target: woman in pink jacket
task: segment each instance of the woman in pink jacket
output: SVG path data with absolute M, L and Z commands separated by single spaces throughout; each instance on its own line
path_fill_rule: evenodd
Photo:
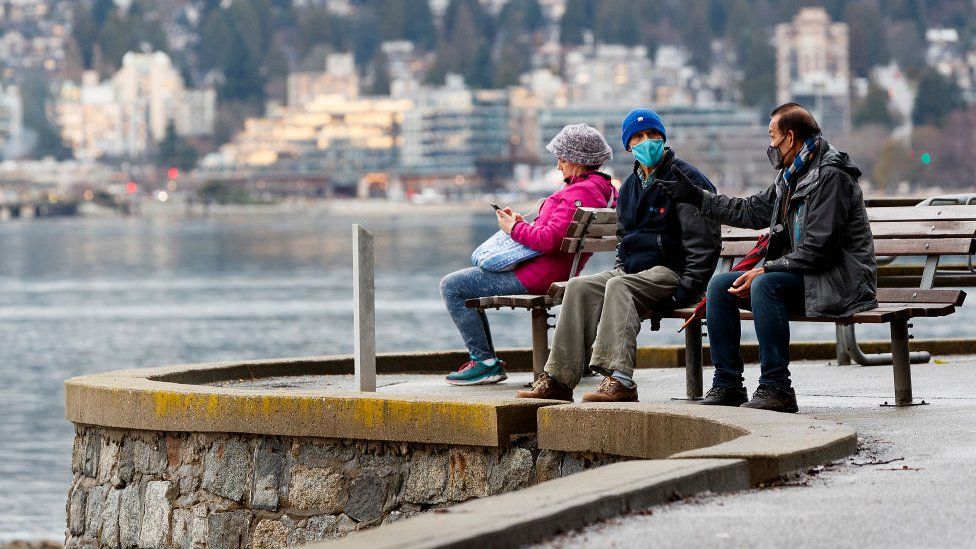
M 615 205 L 616 189 L 610 184 L 610 177 L 597 171 L 612 158 L 612 152 L 604 137 L 594 128 L 584 124 L 565 126 L 546 147 L 557 159 L 557 167 L 564 177 L 563 186 L 544 201 L 536 219 L 530 223 L 508 208 L 496 211 L 499 227 L 517 242 L 544 253 L 517 266 L 513 271 L 493 272 L 474 267 L 454 272 L 441 279 L 440 289 L 448 310 L 469 351 L 470 359 L 459 370 L 448 375 L 445 381 L 454 385 L 471 385 L 495 383 L 505 380 L 504 362 L 497 358 L 491 341 L 487 318 L 483 311 L 465 307 L 465 301 L 472 298 L 497 295 L 545 294 L 553 282 L 564 281 L 578 273 L 571 273 L 573 254 L 560 251 L 561 240 L 578 207 L 606 207 Z M 590 254 L 582 254 L 579 270 L 583 268 Z

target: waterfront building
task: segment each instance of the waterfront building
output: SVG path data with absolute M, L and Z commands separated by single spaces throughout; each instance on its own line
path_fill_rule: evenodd
M 302 108 L 318 97 L 324 95 L 338 95 L 350 99 L 356 99 L 359 95 L 359 80 L 352 53 L 339 53 L 326 56 L 324 72 L 291 72 L 287 78 L 287 102 L 290 107 Z
M 183 80 L 167 54 L 160 52 L 142 54 L 130 52 L 123 57 L 122 66 L 112 77 L 100 82 L 97 73 L 87 70 L 79 84 L 68 81 L 62 85 L 56 107 L 56 116 L 64 139 L 74 150 L 77 158 L 92 159 L 104 156 L 138 156 L 146 153 L 157 142 L 164 139 L 168 123 L 173 120 L 177 134 L 189 137 L 205 137 L 212 134 L 216 115 L 216 93 L 213 89 L 190 90 L 185 88 Z
M 350 98 L 339 95 L 321 95 L 300 107 L 271 105 L 264 117 L 246 119 L 243 130 L 236 135 L 233 141 L 221 147 L 219 151 L 206 156 L 200 163 L 201 172 L 217 175 L 244 172 L 272 173 L 282 176 L 316 173 L 325 176 L 333 186 L 356 188 L 361 178 L 368 173 L 389 171 L 396 165 L 400 143 L 400 129 L 405 113 L 413 107 L 410 100 L 384 97 Z
M 494 185 L 501 184 L 511 169 L 509 106 L 508 92 L 501 90 L 470 90 L 460 75 L 448 74 L 442 87 L 422 87 L 404 95 L 415 105 L 404 116 L 402 130 L 402 147 L 398 173 L 405 186 L 448 186 L 469 187 L 480 184 Z
M 851 114 L 848 25 L 844 23 L 833 23 L 824 8 L 801 8 L 791 22 L 777 25 L 775 31 L 776 57 L 776 95 L 778 103 L 797 102 L 809 107 L 828 135 L 842 134 L 849 131 Z

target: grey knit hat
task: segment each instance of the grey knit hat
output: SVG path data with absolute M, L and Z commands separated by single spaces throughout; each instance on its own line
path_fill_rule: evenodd
M 575 124 L 565 126 L 549 143 L 545 148 L 556 157 L 566 161 L 585 166 L 601 166 L 607 163 L 612 157 L 612 150 L 602 134 L 595 128 L 586 124 Z

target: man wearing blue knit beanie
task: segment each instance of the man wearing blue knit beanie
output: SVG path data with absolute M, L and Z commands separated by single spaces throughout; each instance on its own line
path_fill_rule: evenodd
M 567 285 L 545 370 L 529 391 L 518 391 L 518 397 L 573 400 L 573 392 L 586 368 L 606 376 L 598 391 L 583 394 L 583 400 L 594 402 L 638 401 L 636 385 L 632 377 L 636 362 L 636 339 L 642 320 L 666 313 L 699 300 L 717 263 L 720 249 L 720 226 L 699 216 L 693 206 L 676 203 L 664 189 L 662 182 L 675 179 L 675 169 L 680 169 L 701 189 L 713 192 L 715 188 L 697 168 L 675 156 L 671 149 L 664 146 L 667 136 L 664 124 L 656 111 L 641 108 L 631 111 L 622 123 L 623 146 L 635 156 L 634 169 L 621 187 L 618 201 L 617 256 L 614 269 L 593 275 L 572 278 Z

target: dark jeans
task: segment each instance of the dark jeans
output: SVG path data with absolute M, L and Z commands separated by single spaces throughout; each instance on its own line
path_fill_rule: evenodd
M 460 333 L 472 360 L 485 360 L 495 357 L 495 351 L 491 340 L 490 329 L 487 318 L 483 310 L 466 308 L 465 303 L 466 299 L 499 295 L 513 295 L 526 294 L 527 290 L 512 271 L 500 272 L 485 271 L 477 266 L 453 272 L 441 279 L 440 290 L 450 315 Z
M 713 387 L 743 387 L 743 362 L 740 351 L 741 326 L 739 316 L 739 308 L 753 311 L 755 328 L 758 340 L 761 369 L 759 384 L 779 388 L 790 388 L 789 355 L 790 332 L 789 327 L 789 315 L 802 313 L 804 297 L 803 275 L 797 273 L 777 272 L 762 274 L 753 280 L 748 299 L 738 298 L 727 291 L 742 272 L 731 272 L 714 276 L 708 285 L 706 316 L 710 345 L 711 360 L 715 367 Z

